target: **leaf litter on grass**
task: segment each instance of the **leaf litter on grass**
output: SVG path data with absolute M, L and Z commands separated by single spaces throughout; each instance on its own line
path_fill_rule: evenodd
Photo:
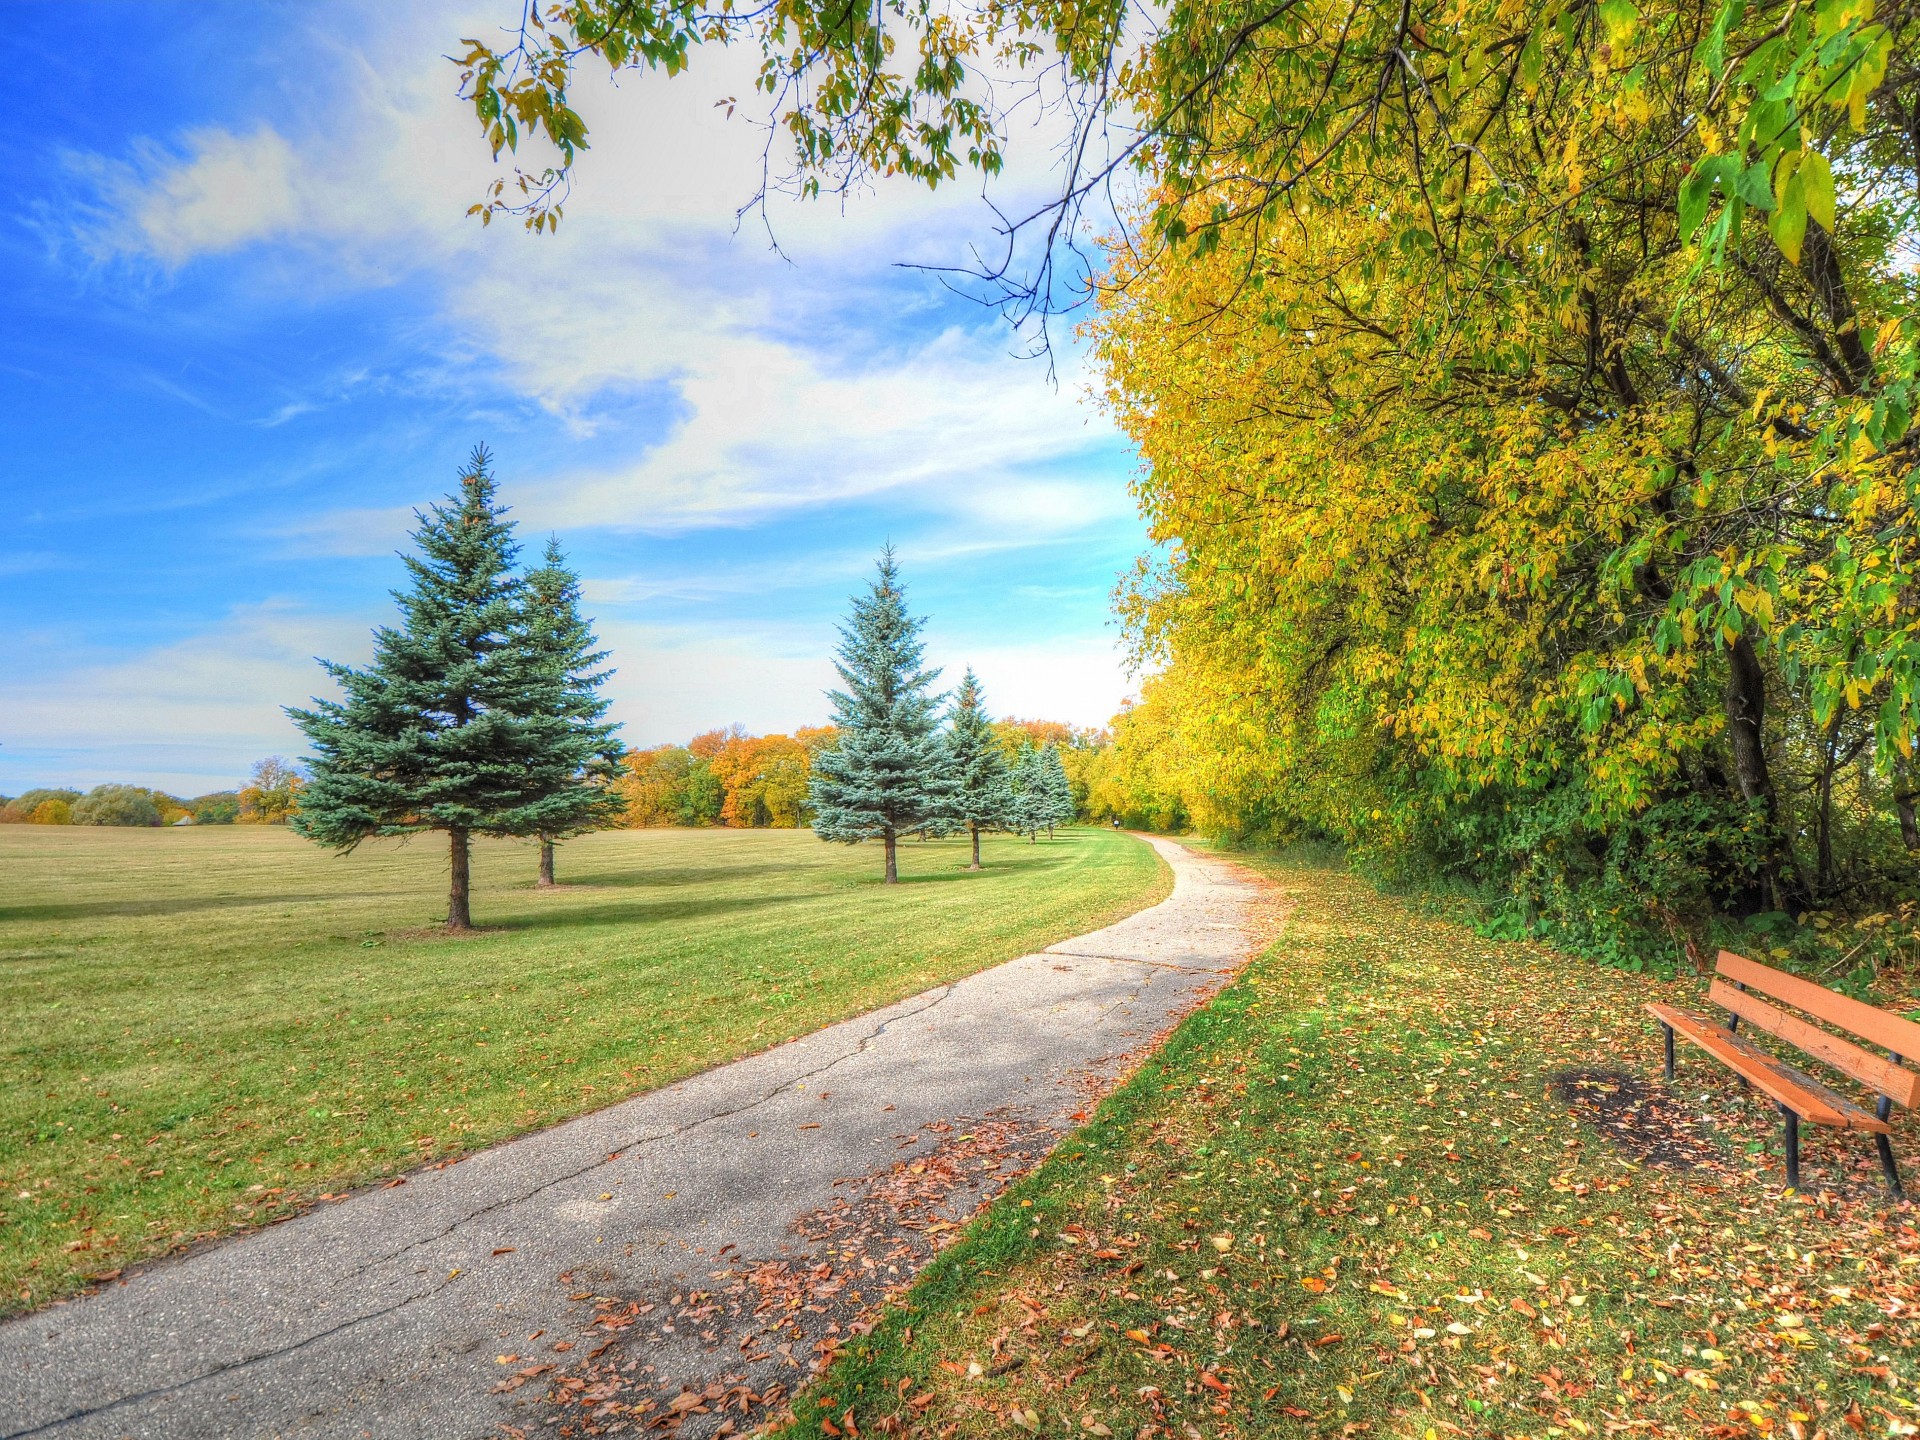
M 959 1237 L 968 1218 L 1028 1172 L 1061 1138 L 1058 1128 L 1006 1109 L 980 1117 L 936 1121 L 900 1138 L 901 1157 L 865 1175 L 840 1180 L 845 1195 L 793 1222 L 794 1252 L 755 1258 L 725 1254 L 727 1264 L 708 1273 L 710 1288 L 679 1287 L 646 1296 L 579 1295 L 596 1308 L 589 1328 L 597 1337 L 580 1355 L 521 1366 L 494 1388 L 509 1395 L 537 1381 L 542 1414 L 501 1426 L 502 1435 L 520 1438 L 538 1426 L 564 1437 L 646 1432 L 698 1440 L 792 1423 L 796 1396 L 832 1367 L 849 1345 L 862 1344 L 886 1306 L 908 1290 L 916 1275 Z M 1209 997 L 1197 991 L 1186 1009 L 1130 1050 L 1101 1058 L 1060 1078 L 1079 1106 L 1068 1118 L 1078 1124 Z M 1251 956 L 1272 940 L 1284 923 L 1287 903 L 1268 886 L 1247 905 L 1243 919 Z M 814 1434 L 860 1437 L 856 1402 L 817 1388 L 807 1393 L 820 1414 Z M 1029 1331 L 1045 1310 L 1029 1298 L 1020 1321 Z
M 822 1424 L 938 1440 L 1028 1432 L 1174 1440 L 1261 1435 L 1838 1437 L 1919 1434 L 1920 1239 L 1909 1207 L 1888 1204 L 1862 1137 L 1808 1131 L 1803 1194 L 1786 1193 L 1779 1171 L 1777 1115 L 1706 1060 L 1684 1061 L 1674 1086 L 1659 1079 L 1659 1037 L 1639 1005 L 1698 982 L 1662 986 L 1415 914 L 1340 871 L 1277 869 L 1299 903 L 1286 939 L 1183 1028 L 1064 1148 L 989 1210 L 819 1383 L 833 1410 L 802 1394 L 792 1434 L 817 1435 Z

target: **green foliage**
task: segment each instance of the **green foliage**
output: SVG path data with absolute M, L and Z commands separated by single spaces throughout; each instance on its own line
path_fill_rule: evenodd
M 521 617 L 514 641 L 526 651 L 531 666 L 545 682 L 537 718 L 544 732 L 538 740 L 539 770 L 534 783 L 545 790 L 536 832 L 548 839 L 579 834 L 606 825 L 621 812 L 621 800 L 610 784 L 618 775 L 625 748 L 615 735 L 620 726 L 604 722 L 610 703 L 599 691 L 614 672 L 604 667 L 610 653 L 599 649 L 589 622 L 579 612 L 580 586 L 556 540 L 549 539 L 541 565 L 526 574 Z
M 44 805 L 55 804 L 69 807 L 81 798 L 81 792 L 70 789 L 42 787 L 28 790 L 19 796 L 0 804 L 0 823 L 46 823 L 33 821 L 33 817 Z
M 855 597 L 836 652 L 836 669 L 846 689 L 830 692 L 837 740 L 814 759 L 810 781 L 813 830 L 824 840 L 847 843 L 883 838 L 890 856 L 897 835 L 940 826 L 950 798 L 945 756 L 934 713 L 939 699 L 929 691 L 940 672 L 924 668 L 924 643 L 918 638 L 925 622 L 907 612 L 892 548 L 883 550 L 867 594 Z
M 129 785 L 102 784 L 71 803 L 71 821 L 74 825 L 148 827 L 162 825 L 162 814 L 149 790 Z
M 412 584 L 396 594 L 403 623 L 375 631 L 375 661 L 365 670 L 323 661 L 346 697 L 288 711 L 315 749 L 293 824 L 299 834 L 344 851 L 369 838 L 441 830 L 452 837 L 453 871 L 449 925 L 466 926 L 465 849 L 468 835 L 566 834 L 617 809 L 617 801 L 595 783 L 596 769 L 615 750 L 609 727 L 600 726 L 591 636 L 573 611 L 572 577 L 555 561 L 545 568 L 535 610 L 528 610 L 529 583 L 512 572 L 517 549 L 482 448 L 472 454 L 455 497 L 419 516 L 418 555 L 404 557 Z
M 972 669 L 966 670 L 945 733 L 945 759 L 951 776 L 951 789 L 946 804 L 946 815 L 959 827 L 977 831 L 1009 827 L 1014 798 L 1006 758 L 984 706 L 984 694 Z
M 240 810 L 240 794 L 236 791 L 209 792 L 188 802 L 195 825 L 219 825 L 237 823 Z

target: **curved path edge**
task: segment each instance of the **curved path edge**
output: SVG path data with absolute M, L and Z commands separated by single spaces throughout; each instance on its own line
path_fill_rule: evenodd
M 1145 835 L 1175 873 L 1170 896 L 1124 920 L 694 1077 L 129 1277 L 108 1290 L 0 1325 L 0 1437 L 491 1436 L 532 1434 L 580 1398 L 637 1419 L 674 1411 L 669 1433 L 712 1434 L 728 1407 L 744 1418 L 802 1384 L 866 1307 L 906 1282 L 958 1222 L 1052 1144 L 1179 1019 L 1247 963 L 1267 931 L 1263 886 L 1240 867 Z

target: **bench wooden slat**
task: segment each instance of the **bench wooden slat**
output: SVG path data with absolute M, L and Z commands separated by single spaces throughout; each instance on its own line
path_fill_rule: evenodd
M 1777 969 L 1725 950 L 1718 954 L 1716 970 L 1721 975 L 1759 991 L 1902 1056 L 1920 1059 L 1920 1025 Z
M 1920 1073 L 1910 1070 L 1782 1010 L 1754 994 L 1741 991 L 1725 979 L 1714 980 L 1708 999 L 1813 1057 L 1858 1080 L 1902 1106 L 1911 1109 L 1920 1095 Z
M 1790 1108 L 1806 1122 L 1835 1128 L 1889 1133 L 1892 1127 L 1827 1087 L 1707 1019 L 1662 1003 L 1647 1004 L 1649 1014 L 1744 1077 L 1772 1098 Z

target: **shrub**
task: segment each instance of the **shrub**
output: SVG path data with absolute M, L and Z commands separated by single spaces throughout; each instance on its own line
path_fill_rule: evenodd
M 240 800 L 238 792 L 213 792 L 196 798 L 189 803 L 193 819 L 196 825 L 225 824 L 236 824 L 240 809 Z
M 36 810 L 46 802 L 56 800 L 69 805 L 80 798 L 80 792 L 76 790 L 55 788 L 37 788 L 29 790 L 0 806 L 0 823 L 34 823 L 33 817 Z
M 80 825 L 144 827 L 162 824 L 161 813 L 149 792 L 136 786 L 106 784 L 94 788 L 85 796 L 73 802 L 71 809 L 72 823 Z

